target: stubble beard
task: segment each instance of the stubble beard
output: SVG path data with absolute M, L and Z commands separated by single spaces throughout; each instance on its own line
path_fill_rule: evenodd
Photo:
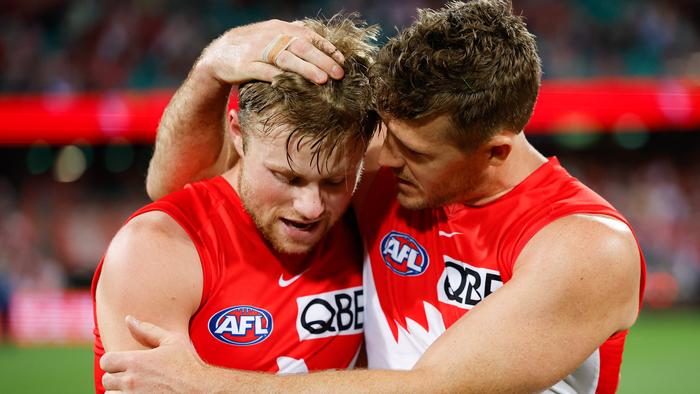
M 254 201 L 259 201 L 256 194 L 243 175 L 243 166 L 241 166 L 241 170 L 238 175 L 239 197 L 245 210 L 252 219 L 257 228 L 269 246 L 277 253 L 295 255 L 302 255 L 308 253 L 318 242 L 315 243 L 302 250 L 286 248 L 284 242 L 275 235 L 274 227 L 278 220 L 272 215 L 268 223 L 258 212 L 263 209 L 255 205 Z M 325 228 L 323 233 L 324 237 L 329 228 Z
M 244 208 L 267 243 L 269 245 L 278 253 L 288 253 L 274 235 L 274 220 L 272 220 L 268 223 L 256 212 L 259 210 L 253 201 L 258 201 L 256 194 L 252 188 L 251 188 L 243 174 L 244 170 L 242 165 L 241 170 L 238 175 L 239 195 L 241 201 Z
M 420 196 L 410 197 L 403 197 L 399 191 L 397 198 L 400 204 L 404 209 L 411 210 L 419 210 L 437 208 L 444 205 L 449 204 L 449 199 L 438 196 L 426 196 L 424 192 Z
M 418 210 L 439 208 L 446 205 L 465 201 L 468 197 L 475 189 L 478 180 L 462 177 L 456 177 L 453 182 L 457 182 L 462 187 L 450 189 L 443 186 L 439 187 L 435 186 L 431 188 L 432 193 L 427 193 L 413 178 L 403 177 L 403 179 L 409 179 L 413 186 L 419 193 L 412 196 L 402 195 L 400 189 L 397 193 L 397 200 L 404 209 L 411 210 Z
M 420 210 L 435 207 L 430 200 L 430 198 L 419 183 L 412 177 L 402 171 L 398 173 L 394 170 L 394 175 L 397 179 L 397 195 L 396 197 L 399 203 L 404 209 L 411 210 Z M 411 184 L 410 188 L 413 189 L 413 195 L 404 195 L 399 187 L 399 178 Z

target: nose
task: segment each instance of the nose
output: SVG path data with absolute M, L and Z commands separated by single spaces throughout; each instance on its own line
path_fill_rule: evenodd
M 293 205 L 296 212 L 301 216 L 303 220 L 313 221 L 321 217 L 325 211 L 325 204 L 321 195 L 321 191 L 318 184 L 308 184 L 303 187 L 298 188 Z
M 403 158 L 397 154 L 397 150 L 394 144 L 393 139 L 390 133 L 389 133 L 381 147 L 378 159 L 379 165 L 383 167 L 398 168 L 403 167 L 404 163 L 405 165 Z

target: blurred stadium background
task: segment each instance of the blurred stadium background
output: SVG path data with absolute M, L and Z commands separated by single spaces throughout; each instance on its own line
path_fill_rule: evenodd
M 92 273 L 113 234 L 128 214 L 148 201 L 144 189 L 144 178 L 159 114 L 205 45 L 229 27 L 270 18 L 291 19 L 357 9 L 369 22 L 381 24 L 386 38 L 411 21 L 417 7 L 440 7 L 441 1 L 312 0 L 301 3 L 264 0 L 202 0 L 195 2 L 155 0 L 4 0 L 0 2 L 0 354 L 0 393 L 85 392 L 92 391 L 91 312 L 88 291 Z M 620 393 L 699 393 L 700 389 L 700 103 L 700 3 L 696 0 L 514 0 L 514 8 L 526 16 L 530 29 L 537 35 L 545 71 L 542 95 L 526 134 L 545 154 L 556 155 L 576 175 L 616 205 L 633 223 L 647 257 L 649 274 L 644 311 L 630 335 L 624 360 Z

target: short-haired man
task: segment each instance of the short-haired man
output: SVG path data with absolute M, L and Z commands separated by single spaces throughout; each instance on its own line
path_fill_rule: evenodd
M 378 29 L 339 15 L 325 22 L 310 19 L 295 25 L 279 22 L 263 23 L 228 32 L 224 38 L 259 37 L 273 43 L 267 54 L 272 63 L 291 42 L 291 33 L 304 35 L 306 48 L 328 64 L 336 64 L 331 56 L 336 49 L 344 54 L 344 78 L 318 85 L 294 73 L 277 74 L 272 83 L 256 81 L 246 83 L 239 90 L 240 112 L 230 112 L 231 136 L 238 162 L 221 176 L 192 184 L 135 212 L 115 237 L 95 275 L 93 290 L 95 302 L 95 375 L 97 391 L 104 391 L 99 359 L 105 351 L 143 349 L 143 338 L 132 338 L 123 320 L 127 314 L 146 319 L 189 337 L 201 360 L 221 367 L 285 373 L 353 367 L 360 352 L 363 331 L 362 248 L 355 234 L 354 217 L 345 213 L 358 179 L 362 156 L 379 120 L 371 105 L 368 70 L 376 52 L 372 42 Z M 190 391 L 179 382 L 178 389 Z M 307 41 L 316 40 L 317 49 Z M 193 389 L 201 382 L 192 382 Z
M 416 21 L 381 49 L 372 73 L 378 109 L 386 127 L 386 137 L 380 152 L 368 152 L 365 163 L 366 172 L 354 203 L 366 252 L 364 276 L 367 350 L 370 370 L 333 372 L 294 377 L 271 377 L 209 368 L 187 360 L 192 351 L 182 351 L 187 344 L 151 325 L 132 325 L 135 332 L 175 342 L 141 354 L 107 354 L 103 361 L 114 373 L 129 373 L 138 389 L 148 390 L 152 384 L 172 381 L 173 370 L 189 370 L 188 380 L 207 380 L 209 391 L 224 390 L 231 381 L 247 390 L 276 391 L 331 391 L 482 392 L 614 392 L 618 383 L 622 352 L 627 331 L 637 317 L 644 280 L 644 260 L 628 222 L 600 197 L 568 174 L 554 158 L 545 158 L 528 143 L 522 132 L 533 110 L 539 86 L 541 70 L 534 39 L 519 16 L 514 16 L 509 2 L 500 0 L 475 0 L 467 3 L 454 2 L 437 11 L 421 10 Z M 171 358 L 158 374 L 143 373 L 148 364 L 165 360 L 165 353 Z M 111 374 L 107 380 L 113 388 L 124 388 L 122 378 Z

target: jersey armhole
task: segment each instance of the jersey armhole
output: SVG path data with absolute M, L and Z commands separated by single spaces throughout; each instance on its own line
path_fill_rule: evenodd
M 567 216 L 579 214 L 604 215 L 621 221 L 629 227 L 627 221 L 620 215 L 606 206 L 593 204 L 594 205 L 584 205 L 576 207 L 563 207 L 566 209 L 552 209 L 547 214 L 533 220 L 528 220 L 524 225 L 520 226 L 523 229 L 517 234 L 506 233 L 506 237 L 513 236 L 516 242 L 512 243 L 505 242 L 506 245 L 510 244 L 514 245 L 511 251 L 506 250 L 500 253 L 499 264 L 501 272 L 506 272 L 509 280 L 512 276 L 514 266 L 520 254 L 528 242 L 541 230 L 546 226 L 557 220 Z

